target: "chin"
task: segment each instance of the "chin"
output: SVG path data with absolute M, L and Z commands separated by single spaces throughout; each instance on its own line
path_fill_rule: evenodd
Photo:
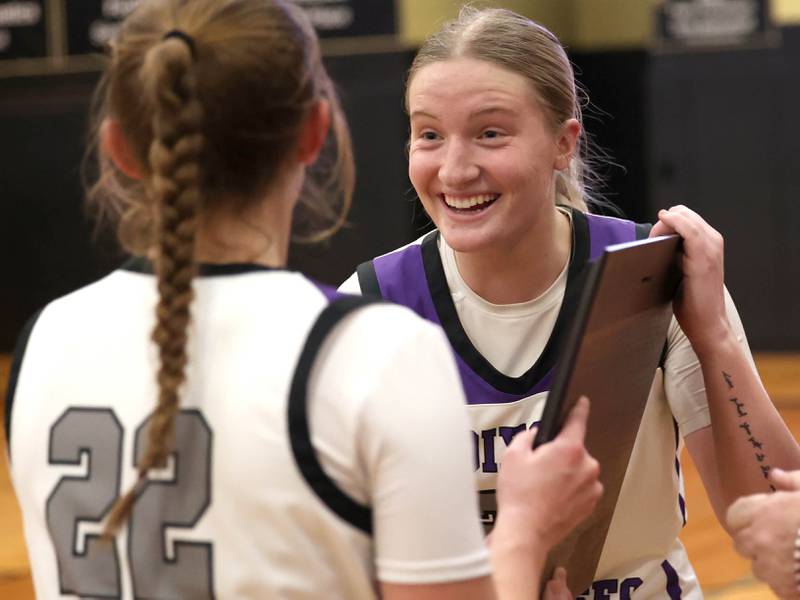
M 447 243 L 455 252 L 465 254 L 483 251 L 489 249 L 497 244 L 498 240 L 487 232 L 477 231 L 467 231 L 444 227 L 439 230 Z

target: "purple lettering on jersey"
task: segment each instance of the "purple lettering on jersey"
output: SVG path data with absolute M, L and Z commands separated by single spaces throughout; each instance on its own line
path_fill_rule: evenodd
M 618 590 L 618 580 L 614 579 L 610 579 L 606 580 L 601 580 L 593 582 L 592 589 L 594 593 L 593 600 L 612 600 L 611 594 L 616 594 Z
M 633 592 L 641 586 L 643 582 L 642 578 L 635 577 L 631 578 L 625 579 L 622 583 L 620 587 L 620 600 L 632 600 L 632 596 Z
M 485 430 L 481 431 L 481 437 L 483 441 L 484 459 L 482 471 L 488 473 L 495 473 L 499 470 L 495 458 L 495 454 L 494 441 L 498 430 L 494 429 Z
M 592 587 L 576 597 L 576 600 L 616 600 L 614 596 L 619 592 L 618 600 L 632 600 L 632 593 L 641 586 L 643 582 L 642 578 L 633 577 L 622 580 L 614 579 L 599 580 L 592 583 Z
M 473 444 L 473 458 L 474 470 L 481 468 L 482 472 L 489 473 L 494 473 L 498 472 L 498 464 L 496 460 L 495 445 L 495 439 L 499 436 L 504 440 L 506 447 L 510 444 L 516 434 L 526 430 L 526 425 L 524 423 L 514 426 L 502 426 L 496 429 L 490 429 L 484 430 L 479 433 L 475 431 L 471 431 L 471 435 Z M 484 462 L 481 464 L 481 444 L 483 447 Z M 532 423 L 531 428 L 535 427 L 541 421 L 536 421 Z
M 526 427 L 525 424 L 521 424 L 514 427 L 503 426 L 499 427 L 499 433 L 502 438 L 507 446 L 509 446 L 514 436 L 518 433 L 525 431 Z

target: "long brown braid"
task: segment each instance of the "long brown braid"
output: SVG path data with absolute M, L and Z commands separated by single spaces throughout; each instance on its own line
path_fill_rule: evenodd
M 130 512 L 138 489 L 151 468 L 164 467 L 173 444 L 174 425 L 179 405 L 179 390 L 185 380 L 187 333 L 193 296 L 192 283 L 194 272 L 194 245 L 199 210 L 202 205 L 200 160 L 205 142 L 202 134 L 203 108 L 198 99 L 190 49 L 186 42 L 176 38 L 168 38 L 147 52 L 141 74 L 144 95 L 150 98 L 154 111 L 152 121 L 153 139 L 151 143 L 148 162 L 152 170 L 147 186 L 157 208 L 157 229 L 158 242 L 155 260 L 159 297 L 156 313 L 156 324 L 152 337 L 158 346 L 160 363 L 157 375 L 159 394 L 156 409 L 150 421 L 145 454 L 137 465 L 138 483 L 117 502 L 108 519 L 107 532 L 115 532 Z
M 323 99 L 331 105 L 332 128 L 324 150 L 333 157 L 319 162 L 323 168 L 307 172 L 303 202 L 335 224 L 327 232 L 341 224 L 352 194 L 354 173 L 350 136 L 335 91 L 322 64 L 317 37 L 302 11 L 284 0 L 152 0 L 143 2 L 125 22 L 112 46 L 111 62 L 98 89 L 95 120 L 116 118 L 144 175 L 144 183 L 129 179 L 100 151 L 100 178 L 90 192 L 90 200 L 107 212 L 119 214 L 119 240 L 130 252 L 154 256 L 159 298 L 152 338 L 158 348 L 158 401 L 149 425 L 145 453 L 137 464 L 138 482 L 114 504 L 106 524 L 105 535 L 112 536 L 127 519 L 152 467 L 164 467 L 173 449 L 175 423 L 188 362 L 187 346 L 195 269 L 195 235 L 202 213 L 223 203 L 242 209 L 259 200 L 278 178 L 287 157 L 292 155 L 309 109 Z M 175 28 L 191 39 L 164 35 Z

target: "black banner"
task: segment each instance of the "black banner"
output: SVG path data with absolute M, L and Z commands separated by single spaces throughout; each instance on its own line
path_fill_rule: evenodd
M 0 0 L 0 59 L 45 57 L 47 53 L 47 42 L 45 5 L 45 0 Z
M 747 45 L 761 40 L 772 28 L 769 17 L 769 0 L 665 0 L 658 9 L 657 18 L 657 34 L 666 46 L 726 46 Z
M 394 0 L 295 0 L 307 12 L 320 37 L 352 37 L 378 35 L 392 35 L 396 33 L 396 17 Z
M 102 51 L 118 30 L 120 22 L 137 6 L 140 0 L 66 0 L 67 37 L 68 53 L 72 55 L 93 53 Z
M 396 17 L 394 0 L 295 0 L 307 12 L 320 37 L 347 37 L 373 35 L 390 35 L 396 33 Z M 68 53 L 74 55 L 102 51 L 118 30 L 119 24 L 136 6 L 140 0 L 66 0 L 66 15 L 68 26 Z

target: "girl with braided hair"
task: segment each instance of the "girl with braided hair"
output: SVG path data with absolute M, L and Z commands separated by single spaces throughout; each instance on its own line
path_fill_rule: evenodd
M 490 556 L 481 537 L 468 454 L 463 394 L 443 333 L 406 309 L 345 298 L 285 268 L 293 210 L 301 200 L 335 228 L 341 222 L 352 192 L 353 168 L 347 125 L 321 59 L 317 39 L 302 11 L 282 0 L 152 0 L 143 2 L 121 27 L 98 93 L 99 178 L 90 198 L 119 218 L 118 237 L 135 258 L 103 279 L 49 304 L 27 326 L 16 351 L 6 407 L 12 477 L 22 508 L 36 591 L 40 597 L 175 598 L 371 598 L 379 594 L 390 599 L 533 597 L 545 552 L 591 511 L 600 493 L 596 465 L 581 443 L 589 404 L 580 403 L 561 436 L 547 448 L 530 451 L 531 433 L 522 434 L 510 451 L 499 488 L 501 507 Z M 559 513 L 543 522 L 540 514 Z

